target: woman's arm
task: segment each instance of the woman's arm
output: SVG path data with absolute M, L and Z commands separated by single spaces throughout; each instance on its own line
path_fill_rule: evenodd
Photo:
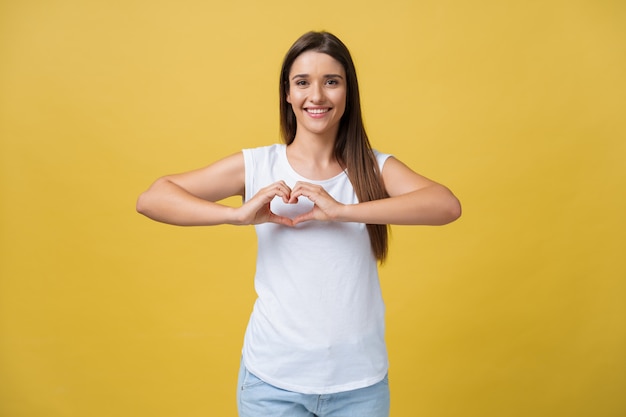
M 396 158 L 389 157 L 383 167 L 382 176 L 389 198 L 350 205 L 340 204 L 330 197 L 321 187 L 306 183 L 299 183 L 293 188 L 292 199 L 296 198 L 300 195 L 304 195 L 315 203 L 314 210 L 294 219 L 294 224 L 312 219 L 331 221 L 356 222 L 372 224 L 429 225 L 442 225 L 452 222 L 461 216 L 461 207 L 458 200 L 448 188 L 416 173 Z
M 290 226 L 294 225 L 291 219 L 276 215 L 270 211 L 270 201 L 276 197 L 280 197 L 287 203 L 291 190 L 282 180 L 258 191 L 256 195 L 240 207 L 232 207 L 217 203 L 223 199 L 233 196 L 245 196 L 245 167 L 243 155 L 241 152 L 218 161 L 207 167 L 181 174 L 171 175 L 160 178 L 151 185 L 149 189 L 140 195 L 137 202 L 137 211 L 154 220 L 174 225 L 189 226 L 202 226 L 226 224 L 245 225 L 269 222 Z
M 245 183 L 245 174 L 243 154 L 237 153 L 216 162 L 204 168 L 180 174 L 170 175 L 159 178 L 144 192 L 139 196 L 136 207 L 138 212 L 156 221 L 182 226 L 227 224 L 234 222 L 234 214 L 232 208 L 216 202 L 225 198 L 238 195 L 243 196 Z
M 375 224 L 432 225 L 442 225 L 452 222 L 461 216 L 461 206 L 459 201 L 447 187 L 418 174 L 394 157 L 389 157 L 383 166 L 382 175 L 385 188 L 390 197 L 386 199 L 373 201 L 357 205 L 346 206 L 344 215 L 350 218 L 360 218 L 359 222 Z

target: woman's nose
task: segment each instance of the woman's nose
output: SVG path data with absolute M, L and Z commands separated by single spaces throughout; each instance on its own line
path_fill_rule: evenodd
M 322 86 L 317 83 L 313 83 L 311 87 L 310 94 L 310 100 L 313 102 L 318 103 L 323 101 L 324 97 Z

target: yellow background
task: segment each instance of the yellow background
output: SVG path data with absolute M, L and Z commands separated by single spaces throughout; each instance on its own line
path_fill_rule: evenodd
M 626 4 L 622 1 L 401 1 L 291 2 L 285 1 L 3 0 L 0 11 L 0 417 L 174 417 L 235 416 L 235 385 L 243 333 L 252 306 L 255 239 L 252 227 L 177 228 L 152 222 L 134 212 L 135 197 L 160 175 L 192 169 L 244 148 L 278 142 L 277 77 L 282 56 L 297 36 L 310 29 L 333 31 L 349 45 L 358 69 L 367 128 L 375 148 L 397 156 L 418 171 L 451 187 L 463 202 L 464 214 L 460 221 L 442 228 L 394 227 L 390 259 L 381 272 L 387 306 L 393 417 L 626 416 L 626 264 L 624 257 L 626 198 L 626 127 Z

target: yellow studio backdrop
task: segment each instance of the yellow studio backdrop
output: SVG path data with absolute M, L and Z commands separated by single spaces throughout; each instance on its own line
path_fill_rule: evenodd
M 375 148 L 395 155 L 421 173 L 450 186 L 463 202 L 464 216 L 447 227 L 393 227 L 391 258 L 381 270 L 387 313 L 393 417 L 626 416 L 626 264 L 624 260 L 626 168 L 626 129 L 623 119 L 626 102 L 626 3 L 618 1 L 349 1 L 318 4 L 277 1 L 4 1 L 0 10 L 0 417 L 173 417 L 236 416 L 235 385 L 243 334 L 252 305 L 255 239 L 252 227 L 179 228 L 152 222 L 134 212 L 135 197 L 160 175 L 197 168 L 243 148 L 278 142 L 277 79 L 282 56 L 297 37 L 309 29 L 332 31 L 344 40 L 353 53 L 361 83 L 365 122 Z

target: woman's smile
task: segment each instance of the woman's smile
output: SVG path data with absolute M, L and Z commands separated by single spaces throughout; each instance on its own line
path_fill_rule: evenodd
M 329 107 L 319 108 L 307 107 L 309 108 L 305 108 L 305 110 L 311 117 L 316 118 L 322 118 L 331 110 Z

